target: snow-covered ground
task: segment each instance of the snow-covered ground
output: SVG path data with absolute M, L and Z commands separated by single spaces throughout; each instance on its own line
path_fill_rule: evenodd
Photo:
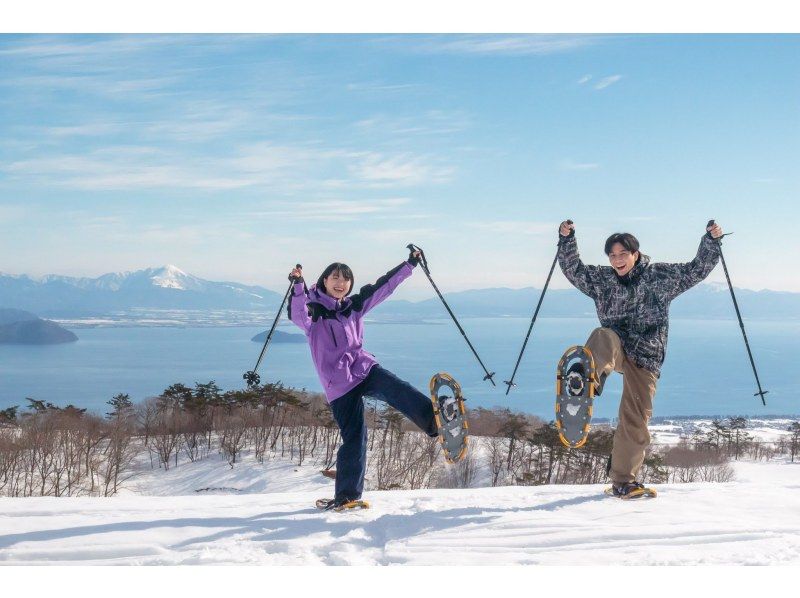
M 698 431 L 703 434 L 712 430 L 712 419 L 682 419 L 666 420 L 649 426 L 653 443 L 664 445 L 671 445 L 676 444 L 683 438 L 691 438 L 692 434 Z M 752 436 L 754 440 L 762 442 L 773 443 L 789 435 L 788 428 L 796 418 L 772 418 L 766 419 L 748 418 L 746 432 Z
M 800 564 L 800 462 L 734 463 L 738 479 L 732 483 L 664 485 L 655 500 L 626 502 L 604 496 L 602 486 L 554 486 L 369 492 L 364 496 L 373 503 L 370 510 L 344 513 L 322 513 L 313 508 L 314 499 L 332 494 L 333 484 L 312 465 L 300 467 L 276 460 L 260 466 L 251 459 L 231 468 L 223 459 L 210 459 L 164 471 L 157 470 L 140 476 L 119 496 L 111 498 L 0 498 L 0 564 L 452 564 L 454 556 L 464 565 L 519 564 Z

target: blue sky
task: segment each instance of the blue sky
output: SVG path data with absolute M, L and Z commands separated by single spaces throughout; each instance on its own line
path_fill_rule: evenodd
M 0 36 L 0 267 L 6 273 L 93 275 L 171 263 L 203 278 L 254 283 L 280 290 L 289 268 L 299 260 L 314 277 L 329 261 L 347 261 L 363 283 L 404 259 L 408 241 L 425 247 L 437 283 L 445 291 L 496 286 L 542 286 L 554 254 L 557 223 L 568 216 L 575 220 L 584 261 L 604 264 L 603 240 L 614 231 L 632 231 L 656 261 L 686 261 L 693 257 L 706 220 L 712 216 L 734 234 L 724 246 L 735 285 L 800 292 L 797 272 L 800 178 L 800 35 L 579 35 L 241 36 L 188 34 L 128 36 Z M 414 299 L 431 295 L 424 276 L 415 276 L 398 295 Z M 558 272 L 554 286 L 569 286 Z

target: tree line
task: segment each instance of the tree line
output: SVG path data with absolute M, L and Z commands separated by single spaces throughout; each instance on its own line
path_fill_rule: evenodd
M 63 407 L 30 398 L 25 409 L 13 407 L 0 411 L 0 496 L 112 496 L 144 466 L 168 470 L 183 463 L 212 458 L 224 459 L 233 467 L 246 458 L 262 463 L 271 459 L 287 459 L 299 466 L 310 463 L 326 472 L 334 467 L 340 435 L 323 395 L 269 383 L 248 389 L 224 391 L 212 381 L 191 387 L 178 383 L 138 405 L 126 394 L 118 394 L 108 401 L 109 411 L 102 416 L 71 405 Z M 486 485 L 592 484 L 604 482 L 614 432 L 607 426 L 596 426 L 581 450 L 569 450 L 561 444 L 554 423 L 503 408 L 468 410 L 472 447 L 464 461 L 454 466 L 444 465 L 438 442 L 417 431 L 403 416 L 390 407 L 380 408 L 367 401 L 368 444 L 367 489 L 453 488 Z M 653 446 L 647 455 L 642 473 L 645 483 L 731 480 L 733 472 L 729 461 L 746 457 L 764 460 L 787 454 L 793 461 L 800 452 L 800 422 L 791 423 L 791 433 L 775 443 L 756 442 L 747 431 L 744 417 L 713 421 L 710 431 L 697 433 L 674 446 Z

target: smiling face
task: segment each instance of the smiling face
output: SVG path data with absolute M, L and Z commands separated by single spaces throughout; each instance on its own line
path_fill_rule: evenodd
M 340 270 L 333 270 L 328 277 L 324 278 L 325 293 L 337 300 L 342 300 L 349 292 L 351 287 L 352 281 L 347 279 Z
M 635 265 L 639 257 L 639 251 L 633 252 L 629 251 L 620 243 L 614 243 L 608 255 L 610 264 L 619 276 L 623 276 L 629 273 Z

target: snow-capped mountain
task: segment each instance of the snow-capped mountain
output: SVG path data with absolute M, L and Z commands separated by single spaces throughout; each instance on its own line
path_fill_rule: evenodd
M 110 273 L 94 278 L 48 275 L 38 279 L 0 274 L 0 307 L 23 309 L 49 315 L 99 314 L 112 311 L 141 308 L 156 309 L 210 309 L 249 310 L 274 309 L 282 296 L 265 288 L 230 282 L 217 282 L 205 280 L 188 273 L 173 265 L 129 272 Z
M 212 282 L 187 273 L 172 264 L 132 272 L 110 273 L 94 278 L 80 278 L 50 275 L 37 279 L 0 273 L 0 307 L 21 309 L 35 312 L 45 317 L 68 318 L 101 315 L 116 311 L 139 309 L 266 311 L 273 313 L 280 303 L 282 295 L 264 288 L 231 282 Z M 444 294 L 458 314 L 465 317 L 529 317 L 542 291 L 528 286 L 521 289 L 499 288 L 477 289 Z M 682 295 L 670 307 L 671 316 L 681 318 L 728 319 L 736 317 L 726 283 L 701 284 Z M 736 289 L 737 299 L 745 319 L 800 319 L 800 293 Z M 574 289 L 550 289 L 542 306 L 542 317 L 595 317 L 595 306 L 591 300 Z M 373 317 L 387 319 L 427 318 L 442 317 L 442 307 L 437 297 L 417 302 L 390 299 Z
M 84 289 L 90 289 L 106 291 L 120 291 L 129 288 L 143 288 L 154 286 L 179 290 L 192 290 L 201 292 L 207 288 L 207 282 L 183 271 L 174 265 L 167 265 L 157 268 L 152 268 L 131 272 L 105 274 L 97 278 L 78 278 L 56 275 L 48 275 L 41 278 L 39 282 L 48 283 L 62 283 Z

